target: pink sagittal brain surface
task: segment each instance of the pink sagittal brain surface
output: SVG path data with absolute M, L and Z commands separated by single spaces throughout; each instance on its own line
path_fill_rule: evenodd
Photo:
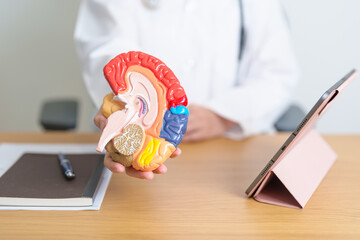
M 131 166 L 138 170 L 145 171 L 152 171 L 161 165 L 175 150 L 177 146 L 181 141 L 186 131 L 189 112 L 187 108 L 187 97 L 184 90 L 179 81 L 171 70 L 160 60 L 150 55 L 140 52 L 134 52 L 123 53 L 112 59 L 104 68 L 104 75 L 110 86 L 113 92 L 105 96 L 102 107 L 103 113 L 107 119 L 107 124 L 101 136 L 98 144 L 97 151 L 101 152 L 106 148 L 111 154 L 113 160 L 119 162 L 127 167 Z

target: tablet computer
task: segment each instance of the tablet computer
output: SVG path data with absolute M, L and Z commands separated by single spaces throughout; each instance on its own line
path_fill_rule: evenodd
M 333 102 L 339 95 L 343 90 L 357 75 L 357 71 L 354 69 L 345 76 L 326 91 L 320 98 L 294 131 L 291 134 L 285 142 L 275 154 L 263 169 L 251 184 L 246 191 L 247 196 L 251 198 L 265 177 L 281 160 L 284 155 L 293 148 L 306 132 L 313 128 L 316 123 L 325 111 Z

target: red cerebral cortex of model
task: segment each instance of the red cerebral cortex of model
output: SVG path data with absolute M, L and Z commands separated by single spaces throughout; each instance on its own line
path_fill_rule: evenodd
M 189 112 L 187 108 L 187 97 L 177 78 L 171 70 L 160 60 L 150 55 L 140 52 L 131 51 L 133 52 L 123 53 L 117 56 L 108 63 L 104 68 L 104 75 L 110 86 L 113 92 L 105 96 L 102 107 L 103 113 L 107 119 L 107 124 L 103 131 L 98 144 L 97 151 L 101 152 L 105 149 L 111 153 L 112 159 L 128 167 L 131 166 L 138 170 L 145 171 L 152 171 L 161 165 L 175 150 L 177 146 L 181 141 L 186 131 Z

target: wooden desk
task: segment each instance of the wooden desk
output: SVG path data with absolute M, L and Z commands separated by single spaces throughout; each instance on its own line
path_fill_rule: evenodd
M 305 239 L 360 239 L 360 158 L 360 136 L 327 136 L 326 139 L 340 156 L 303 211 L 259 203 L 246 197 L 244 191 L 259 171 L 286 138 L 286 135 L 258 136 L 239 142 L 222 139 L 199 143 L 182 145 L 183 154 L 176 159 L 167 161 L 168 173 L 157 177 L 151 181 L 138 180 L 122 174 L 114 175 L 111 181 L 100 211 L 0 211 L 0 239 L 50 239 L 54 238 L 65 239 L 87 238 L 92 239 Z M 97 142 L 98 134 L 49 133 L 51 134 L 0 134 L 0 142 Z

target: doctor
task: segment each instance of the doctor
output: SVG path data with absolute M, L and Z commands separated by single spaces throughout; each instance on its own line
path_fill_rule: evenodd
M 183 141 L 196 141 L 221 136 L 237 139 L 241 139 L 254 134 L 271 131 L 273 124 L 284 111 L 290 102 L 297 79 L 297 67 L 290 41 L 288 25 L 284 18 L 283 10 L 277 0 L 226 0 L 221 1 L 211 0 L 124 0 L 120 1 L 86 0 L 81 3 L 75 33 L 75 37 L 79 58 L 82 65 L 84 81 L 91 97 L 98 109 L 102 105 L 103 96 L 112 91 L 103 76 L 102 67 L 117 54 L 133 50 L 146 52 L 162 60 L 172 69 L 187 93 L 190 113 L 187 132 Z M 118 163 L 113 162 L 107 153 L 104 164 L 114 172 L 121 172 L 126 169 Z M 136 177 L 149 179 L 153 178 L 153 173 L 138 172 L 130 168 L 126 170 L 128 174 Z M 94 120 L 99 129 L 105 128 L 105 119 L 99 111 Z M 167 168 L 163 164 L 154 173 L 165 173 Z M 174 155 L 180 154 L 178 149 Z

